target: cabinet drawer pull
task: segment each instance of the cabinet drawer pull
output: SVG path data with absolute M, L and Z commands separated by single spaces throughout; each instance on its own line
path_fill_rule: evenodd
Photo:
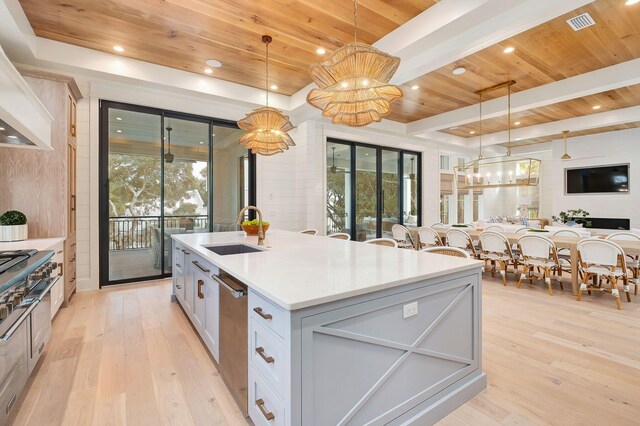
M 273 357 L 265 355 L 265 353 L 264 348 L 260 347 L 259 347 L 254 350 L 261 356 L 261 357 L 266 363 L 270 364 L 274 362 L 275 360 Z
M 183 251 L 182 249 L 183 254 L 188 255 L 192 254 L 191 253 L 183 249 Z
M 176 267 L 181 268 L 183 267 L 178 263 L 176 263 Z
M 202 288 L 204 284 L 203 280 L 198 280 L 197 283 L 198 287 L 197 288 L 197 295 L 199 299 L 204 299 L 204 295 L 202 291 Z
M 270 320 L 272 319 L 272 315 L 263 312 L 262 308 L 258 307 L 255 307 L 253 310 L 260 316 L 264 319 L 266 320 Z
M 176 247 L 176 251 L 182 251 L 182 249 L 178 247 Z
M 197 267 L 203 272 L 207 274 L 210 273 L 210 270 L 205 268 L 202 266 L 196 261 L 192 261 L 193 264 Z
M 266 411 L 267 410 L 263 407 L 265 403 L 263 399 L 258 399 L 257 401 L 256 399 L 256 404 L 266 419 L 270 421 L 271 420 L 275 419 L 274 413 Z
M 182 289 L 182 286 L 180 285 L 176 285 L 177 290 L 178 289 Z

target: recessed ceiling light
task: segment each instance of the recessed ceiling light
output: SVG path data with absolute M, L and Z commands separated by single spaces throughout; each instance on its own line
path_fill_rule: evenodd
M 277 90 L 278 88 L 278 86 L 274 84 L 270 86 L 270 89 L 273 90 Z
M 115 131 L 118 133 L 122 133 L 122 130 L 119 129 Z
M 213 59 L 209 59 L 205 61 L 206 65 L 213 68 L 218 68 L 222 66 L 222 64 L 220 61 Z
M 4 131 L 6 129 L 4 127 L 0 127 L 0 131 Z
M 209 68 L 205 68 L 204 71 L 207 74 L 212 74 L 213 72 L 213 70 Z
M 454 69 L 453 69 L 452 73 L 455 75 L 460 75 L 464 73 L 465 73 L 466 69 L 465 67 L 458 67 Z
M 504 49 L 503 52 L 509 54 L 507 53 L 511 53 L 515 51 L 515 48 L 513 47 L 508 47 Z
M 317 54 L 320 55 L 324 55 L 326 52 L 326 50 L 322 48 L 318 48 L 316 51 Z
M 475 131 L 469 131 L 469 134 L 475 134 Z
M 212 136 L 216 136 L 215 133 L 212 133 Z
M 341 86 L 345 88 L 348 87 L 348 82 L 343 82 L 342 81 Z
M 640 2 L 640 0 L 627 0 L 625 3 L 625 5 L 629 6 L 637 3 Z
M 201 144 L 204 144 L 204 142 L 202 141 L 198 142 Z
M 11 136 L 8 136 L 8 138 L 15 139 L 17 139 L 17 136 L 13 135 L 9 135 Z
M 116 117 L 116 120 L 121 121 L 122 121 L 122 118 L 120 117 Z
M 514 121 L 514 125 L 516 125 L 516 126 L 521 124 L 521 122 L 520 121 L 516 121 L 515 123 Z
M 418 85 L 415 85 L 411 86 L 412 91 L 413 90 L 415 90 L 419 89 L 419 86 Z
M 521 138 L 515 138 L 515 141 L 519 141 L 523 139 Z
M 594 110 L 597 110 L 601 108 L 601 106 L 599 105 L 595 105 L 591 108 Z
M 117 52 L 121 53 L 124 52 L 124 48 L 118 45 L 114 45 L 116 46 L 113 46 L 113 49 Z

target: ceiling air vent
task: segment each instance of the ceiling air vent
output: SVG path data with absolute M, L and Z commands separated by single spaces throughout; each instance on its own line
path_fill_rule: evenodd
M 595 22 L 588 12 L 574 17 L 566 21 L 569 25 L 574 31 L 578 31 L 593 25 L 595 25 Z

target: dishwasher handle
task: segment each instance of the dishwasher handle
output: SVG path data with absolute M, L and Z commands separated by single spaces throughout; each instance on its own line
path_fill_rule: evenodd
M 218 276 L 214 274 L 210 275 L 219 285 L 230 293 L 235 298 L 240 298 L 246 296 L 247 294 L 246 290 L 238 290 L 233 288 Z

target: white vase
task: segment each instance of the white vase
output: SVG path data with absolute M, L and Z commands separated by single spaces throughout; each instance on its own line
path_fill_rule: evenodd
M 20 241 L 28 239 L 28 227 L 27 223 L 22 225 L 14 225 L 6 226 L 0 225 L 0 241 L 5 242 Z

